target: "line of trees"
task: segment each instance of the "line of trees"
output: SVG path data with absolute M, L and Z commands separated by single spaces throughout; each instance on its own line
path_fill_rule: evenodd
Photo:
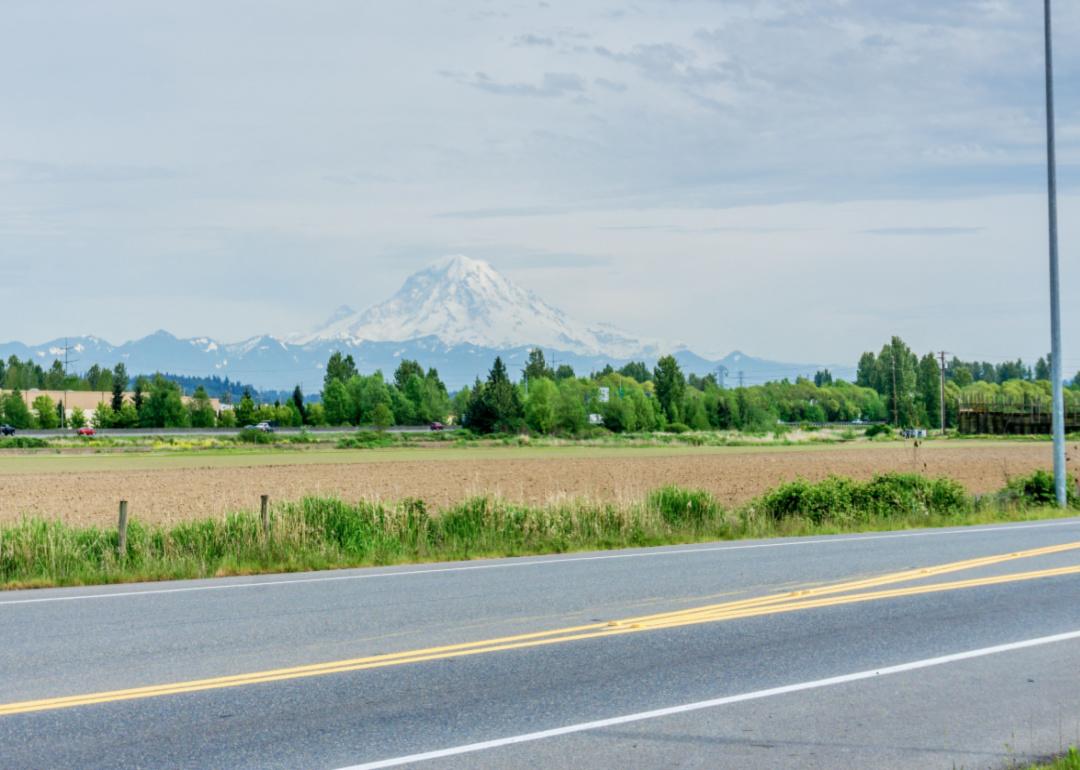
M 451 407 L 449 394 L 437 371 L 431 367 L 426 372 L 418 362 L 406 359 L 401 361 L 390 382 L 386 381 L 381 371 L 368 375 L 359 374 L 353 356 L 334 352 L 327 361 L 322 392 L 321 419 L 327 425 L 371 425 L 382 428 L 394 425 L 420 425 L 447 420 Z
M 596 423 L 614 432 L 727 429 L 760 431 L 773 429 L 779 421 L 809 421 L 814 422 L 885 419 L 885 402 L 875 390 L 840 381 L 819 386 L 807 379 L 731 389 L 721 388 L 714 376 L 685 376 L 674 356 L 664 356 L 651 371 L 643 362 L 633 362 L 616 371 L 612 366 L 581 379 L 561 366 L 557 372 L 548 367 L 541 350 L 533 350 L 518 384 L 512 383 L 504 363 L 497 358 L 487 379 L 464 389 L 453 397 L 453 410 L 464 426 L 478 433 L 510 432 L 528 429 L 543 434 L 577 434 Z

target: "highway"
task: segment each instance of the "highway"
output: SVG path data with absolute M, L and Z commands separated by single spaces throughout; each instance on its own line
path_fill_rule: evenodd
M 431 768 L 1005 768 L 1080 741 L 1080 518 L 1002 526 L 708 544 L 611 552 L 194 581 L 0 593 L 0 768 Z

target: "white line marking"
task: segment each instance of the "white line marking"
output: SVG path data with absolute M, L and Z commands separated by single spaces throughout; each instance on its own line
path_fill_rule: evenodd
M 350 766 L 338 770 L 374 770 L 421 762 L 558 737 L 565 735 L 676 715 L 754 700 L 843 684 L 958 662 L 981 657 L 1071 640 L 1080 639 L 1080 630 L 994 646 L 876 669 L 691 703 L 513 736 Z
M 1078 520 L 1070 520 L 1024 524 L 995 525 L 986 527 L 892 533 L 875 535 L 830 536 L 826 538 L 804 539 L 749 544 L 639 551 L 574 557 L 523 557 L 518 561 L 384 572 L 283 579 L 276 579 L 169 588 L 58 596 L 46 596 L 24 599 L 0 600 L 0 606 L 18 605 L 210 591 L 242 589 L 284 585 L 377 579 L 420 575 L 541 566 L 604 560 L 687 555 L 716 552 L 831 544 L 907 538 L 1011 532 L 1016 530 L 1076 526 Z M 64 589 L 35 589 L 43 591 Z

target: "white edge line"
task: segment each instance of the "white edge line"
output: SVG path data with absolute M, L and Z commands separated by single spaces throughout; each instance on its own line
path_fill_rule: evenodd
M 337 770 L 376 770 L 477 752 L 636 722 L 660 718 L 749 701 L 838 685 L 947 664 L 1080 638 L 1080 630 L 915 661 L 897 665 L 729 696 L 545 730 L 350 766 Z
M 1009 524 L 975 528 L 964 528 L 891 533 L 875 535 L 844 535 L 821 538 L 736 545 L 644 551 L 575 557 L 571 556 L 551 558 L 537 557 L 522 557 L 522 561 L 508 561 L 490 564 L 474 564 L 461 566 L 303 578 L 261 580 L 242 583 L 231 583 L 173 588 L 39 597 L 24 599 L 0 600 L 0 606 L 5 606 L 197 592 L 254 588 L 273 586 L 375 579 L 481 570 L 530 567 L 602 560 L 688 555 L 717 552 L 844 543 L 892 539 L 1008 532 L 1018 530 L 1070 526 L 1078 524 L 1075 520 L 1067 520 L 1024 524 Z

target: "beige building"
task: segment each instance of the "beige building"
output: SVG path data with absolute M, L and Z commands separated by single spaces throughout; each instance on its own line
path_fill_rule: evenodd
M 63 402 L 69 419 L 74 408 L 80 408 L 89 416 L 97 407 L 99 403 L 111 403 L 112 397 L 111 391 L 100 392 L 94 391 L 69 391 L 29 389 L 21 392 L 22 397 L 28 408 L 32 408 L 33 400 L 45 394 L 55 403 Z M 218 398 L 210 398 L 210 403 L 216 414 L 221 412 L 222 406 Z M 134 401 L 134 392 L 124 392 L 125 401 Z M 193 400 L 188 396 L 182 396 L 183 402 L 186 404 Z M 12 391 L 0 391 L 0 395 L 6 395 Z

